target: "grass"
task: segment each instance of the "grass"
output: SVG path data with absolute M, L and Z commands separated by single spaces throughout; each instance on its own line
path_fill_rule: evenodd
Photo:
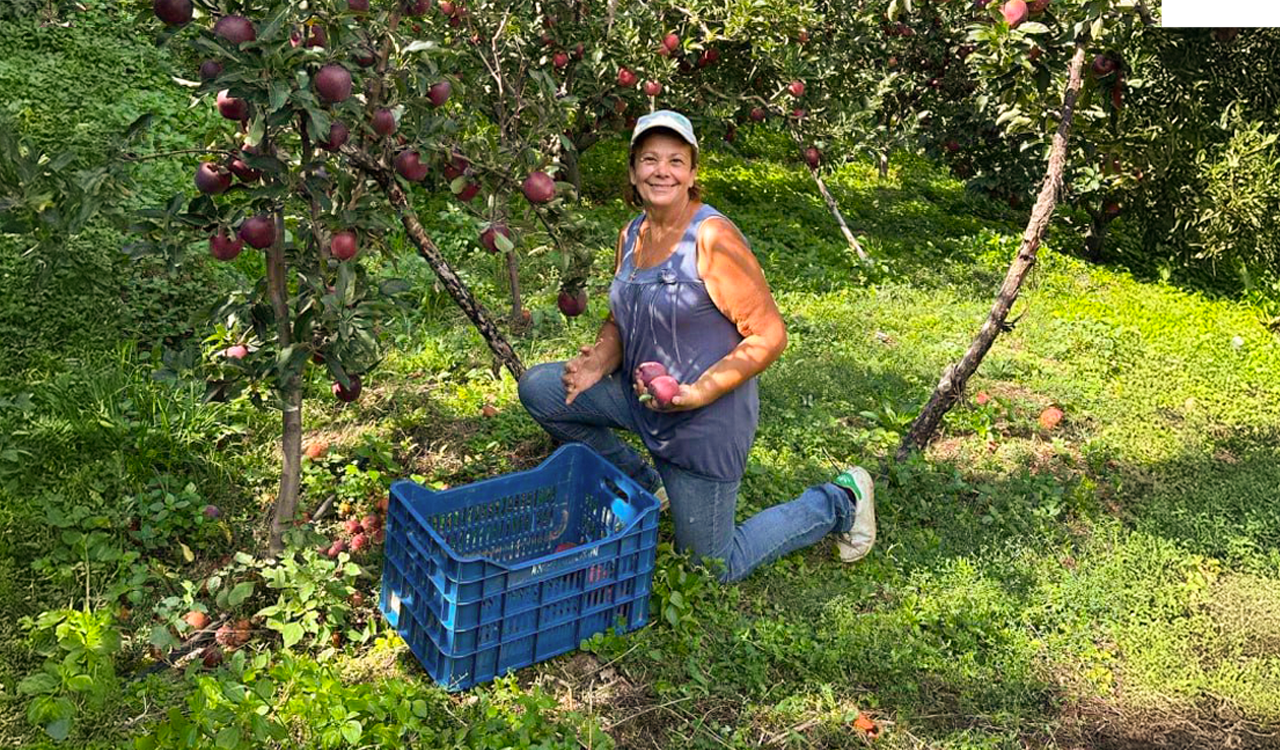
M 567 655 L 458 699 L 436 691 L 396 639 L 345 648 L 300 671 L 302 684 L 408 685 L 428 702 L 440 732 L 457 717 L 489 716 L 553 746 L 611 742 L 623 747 L 862 746 L 850 723 L 862 711 L 879 722 L 883 748 L 1133 747 L 1159 738 L 1178 747 L 1253 742 L 1280 721 L 1280 516 L 1276 506 L 1280 347 L 1252 310 L 1075 260 L 1069 234 L 1053 233 L 1016 308 L 1017 326 L 999 339 L 969 388 L 995 397 L 986 407 L 966 400 L 924 457 L 888 464 L 902 419 L 922 404 L 943 368 L 966 348 L 1016 247 L 1022 215 L 966 194 L 959 184 L 926 162 L 903 157 L 883 182 L 870 164 L 847 163 L 828 182 L 877 264 L 856 263 L 803 169 L 767 138 L 744 135 L 748 154 L 709 152 L 701 167 L 710 202 L 738 222 L 756 249 L 788 323 L 792 345 L 761 379 L 762 420 L 742 490 L 740 516 L 789 498 L 851 459 L 879 467 L 880 541 L 868 560 L 840 566 L 824 545 L 787 557 L 736 586 L 718 587 L 695 575 L 677 584 L 681 561 L 664 551 L 655 598 L 668 604 L 679 590 L 696 626 L 657 623 L 626 638 L 598 637 L 585 654 Z M 43 521 L 45 508 L 86 506 L 106 515 L 165 476 L 196 483 L 202 498 L 224 507 L 229 534 L 147 592 L 122 629 L 130 640 L 118 663 L 126 673 L 145 652 L 149 606 L 227 551 L 255 545 L 276 476 L 275 419 L 242 401 L 216 406 L 149 380 L 149 363 L 127 345 L 29 368 L 5 384 L 0 400 L 31 392 L 32 407 L 0 407 L 0 433 L 28 453 L 1 465 L 0 514 L 7 545 L 0 553 L 0 684 L 17 717 L 13 685 L 40 666 L 15 618 L 83 600 L 83 578 L 42 575 L 31 565 L 60 543 Z M 426 482 L 454 485 L 536 464 L 553 446 L 520 408 L 510 377 L 493 378 L 485 348 L 415 260 L 393 270 L 423 290 L 413 312 L 387 333 L 394 347 L 354 407 L 332 405 L 318 373 L 308 385 L 307 438 L 332 442 L 327 461 L 308 464 L 308 507 L 330 491 L 382 491 L 390 478 L 413 473 Z M 524 282 L 540 324 L 516 345 L 527 364 L 567 357 L 598 323 L 608 275 L 596 270 L 590 315 L 566 323 L 554 313 L 554 274 L 544 256 L 526 262 Z M 182 677 L 132 682 L 73 741 L 107 745 L 164 721 L 163 710 L 191 692 Z M 584 160 L 600 270 L 611 260 L 613 233 L 628 214 L 610 191 L 621 179 L 622 147 L 606 142 Z M 427 212 L 443 247 L 462 248 L 470 230 L 447 202 L 435 200 Z M 503 309 L 501 270 L 474 256 L 462 271 L 492 309 Z M 5 744 L 32 743 L 37 732 L 18 719 L 0 723 Z M 1045 431 L 1035 419 L 1051 403 L 1066 412 L 1061 426 Z M 315 720 L 306 700 L 280 703 L 295 722 Z M 90 598 L 100 600 L 111 570 L 92 566 Z M 459 745 L 489 746 L 470 734 Z

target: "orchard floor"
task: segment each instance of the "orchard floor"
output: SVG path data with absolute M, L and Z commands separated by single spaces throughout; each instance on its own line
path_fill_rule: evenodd
M 658 556 L 652 625 L 633 634 L 595 638 L 586 648 L 458 696 L 436 691 L 402 643 L 364 606 L 372 637 L 333 651 L 305 639 L 293 651 L 321 662 L 344 684 L 409 684 L 431 709 L 463 718 L 485 707 L 529 746 L 669 748 L 863 747 L 871 740 L 854 722 L 860 715 L 875 722 L 875 745 L 887 748 L 1280 747 L 1280 454 L 1280 344 L 1251 309 L 1074 260 L 1070 233 L 1053 233 L 1015 311 L 1017 326 L 999 339 L 932 448 L 904 464 L 888 462 L 902 431 L 945 367 L 966 349 L 1014 252 L 1026 216 L 964 193 L 960 184 L 925 162 L 903 158 L 882 182 L 870 165 L 851 162 L 829 175 L 829 185 L 876 263 L 863 267 L 843 242 L 806 172 L 781 141 L 747 133 L 740 153 L 709 149 L 700 170 L 709 198 L 751 239 L 790 328 L 789 350 L 761 379 L 761 426 L 740 495 L 740 519 L 795 494 L 851 461 L 877 467 L 879 542 L 866 561 L 841 566 L 826 543 L 776 562 L 738 585 L 719 587 L 664 547 Z M 13 747 L 36 742 L 10 687 L 40 665 L 11 619 L 84 600 L 80 577 L 31 567 L 57 545 L 43 518 L 49 504 L 85 504 L 142 492 L 161 472 L 196 484 L 202 499 L 223 507 L 228 536 L 174 571 L 197 582 L 231 549 L 258 549 L 277 468 L 273 416 L 240 402 L 201 405 L 199 390 L 174 391 L 149 379 L 149 363 L 128 347 L 43 363 L 0 383 L 0 402 L 30 392 L 31 409 L 0 409 L 0 428 L 25 430 L 29 454 L 0 494 L 0 518 L 13 545 L 0 558 L 0 598 L 6 612 L 0 647 L 0 675 L 10 709 L 0 724 L 0 742 Z M 308 508 L 334 493 L 363 509 L 398 475 L 450 486 L 538 464 L 554 447 L 522 411 L 510 376 L 494 377 L 482 344 L 418 262 L 382 269 L 412 281 L 416 298 L 404 321 L 386 331 L 390 352 L 358 403 L 335 405 L 321 371 L 309 375 L 306 441 L 328 441 L 328 455 L 305 468 Z M 536 326 L 513 340 L 526 364 L 565 358 L 591 337 L 602 315 L 613 236 L 628 214 L 614 195 L 624 175 L 622 147 L 607 142 L 586 155 L 584 188 L 597 258 L 589 314 L 567 322 L 555 311 L 556 273 L 545 253 L 528 258 L 522 277 Z M 71 744 L 109 746 L 150 731 L 193 690 L 181 673 L 167 672 L 133 683 L 79 725 Z M 503 268 L 473 248 L 462 270 L 492 310 L 504 309 Z M 123 676 L 144 666 L 151 612 L 140 606 L 119 626 L 127 641 L 117 667 Z M 466 248 L 472 229 L 449 202 L 436 199 L 426 212 L 443 247 Z M 358 559 L 374 573 L 361 585 L 375 591 L 381 561 L 376 553 Z M 488 748 L 462 726 L 449 744 Z M 278 635 L 266 631 L 248 649 L 279 650 Z M 1050 430 L 1037 419 L 1052 404 L 1065 414 Z

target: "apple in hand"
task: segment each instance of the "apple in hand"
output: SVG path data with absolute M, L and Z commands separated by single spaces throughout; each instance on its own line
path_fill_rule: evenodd
M 636 370 L 637 377 L 646 389 L 655 378 L 668 375 L 666 368 L 662 363 L 650 361 L 639 364 Z
M 648 393 L 660 408 L 670 407 L 675 396 L 679 393 L 680 385 L 671 375 L 659 375 L 651 380 L 647 387 Z

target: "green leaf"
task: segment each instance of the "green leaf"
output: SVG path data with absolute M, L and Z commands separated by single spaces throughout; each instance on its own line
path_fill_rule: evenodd
M 1018 29 L 1025 34 L 1043 34 L 1049 31 L 1048 27 L 1043 24 L 1036 22 L 1025 22 L 1019 26 Z
M 305 633 L 302 624 L 295 622 L 286 623 L 281 631 L 284 646 L 287 648 L 297 644 L 303 637 Z
M 420 718 L 426 718 L 428 714 L 428 706 L 425 700 L 418 699 L 413 701 L 411 707 L 414 715 Z
M 236 585 L 231 591 L 228 598 L 228 602 L 230 606 L 235 607 L 241 604 L 253 594 L 255 587 L 253 581 L 245 581 Z
M 56 677 L 45 672 L 41 672 L 29 676 L 20 681 L 17 687 L 19 694 L 31 695 L 54 692 L 57 688 L 59 683 Z
M 94 682 L 92 676 L 85 674 L 80 674 L 71 678 L 68 682 L 68 688 L 73 691 L 78 692 L 89 692 L 94 686 Z
M 55 720 L 44 727 L 46 733 L 57 742 L 65 740 L 69 734 L 72 724 L 72 720 L 69 716 Z
M 515 246 L 511 239 L 500 233 L 496 232 L 494 234 L 494 241 L 497 248 L 503 253 L 509 253 L 513 251 Z
M 341 732 L 343 737 L 348 743 L 353 745 L 358 742 L 362 734 L 362 726 L 359 721 L 352 719 L 344 723 L 341 728 Z
M 253 119 L 248 132 L 245 143 L 249 146 L 255 147 L 259 145 L 265 135 L 266 119 L 263 115 L 256 115 Z
M 403 54 L 409 54 L 420 51 L 427 50 L 434 50 L 437 46 L 435 42 L 423 40 L 416 40 L 411 43 L 403 50 Z
M 239 728 L 234 726 L 227 726 L 218 732 L 215 741 L 216 746 L 225 750 L 234 750 L 240 746 L 241 738 L 241 734 Z
M 287 101 L 290 93 L 290 88 L 288 84 L 283 81 L 276 80 L 271 83 L 270 90 L 270 107 L 273 112 L 282 108 Z

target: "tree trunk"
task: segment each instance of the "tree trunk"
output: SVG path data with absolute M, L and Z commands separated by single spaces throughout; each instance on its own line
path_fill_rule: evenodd
M 281 391 L 283 426 L 281 445 L 283 460 L 282 474 L 272 522 L 268 551 L 274 556 L 283 550 L 283 533 L 295 516 L 299 496 L 301 465 L 302 388 L 299 374 L 293 374 L 284 382 Z M 283 213 L 278 211 L 275 218 L 277 238 L 267 254 L 268 292 L 276 321 L 279 350 L 284 350 L 292 344 L 292 322 L 288 298 L 288 270 L 285 258 Z
M 522 320 L 522 313 L 523 307 L 521 297 L 521 291 L 519 279 L 519 257 L 514 250 L 507 253 L 506 262 L 512 302 L 511 320 L 513 325 L 519 325 Z
M 564 150 L 561 155 L 561 162 L 564 168 L 564 178 L 574 186 L 575 194 L 579 202 L 581 202 L 582 196 L 582 180 L 579 160 L 577 152 L 572 150 Z
M 862 261 L 869 262 L 870 258 L 853 234 L 844 219 L 834 198 L 828 190 L 817 169 L 811 167 L 810 171 L 829 210 L 836 220 L 847 242 Z
M 499 363 L 503 366 L 518 380 L 525 370 L 519 358 L 498 328 L 487 310 L 477 301 L 434 244 L 408 203 L 407 197 L 388 170 L 368 165 L 361 166 L 377 181 L 398 213 L 411 240 L 418 249 L 419 254 L 427 261 L 450 295 L 479 331 Z
M 1097 263 L 1102 261 L 1102 252 L 1108 231 L 1110 221 L 1103 211 L 1089 210 L 1091 221 L 1085 237 L 1085 258 L 1091 262 Z
M 1019 293 L 1021 284 L 1036 260 L 1036 254 L 1055 207 L 1061 187 L 1070 131 L 1082 81 L 1081 75 L 1087 39 L 1079 39 L 1069 67 L 1069 78 L 1063 101 L 1061 121 L 1054 136 L 1045 178 L 1017 254 L 1008 272 L 986 321 L 960 362 L 948 365 L 929 400 L 904 437 L 897 452 L 898 461 L 905 459 L 913 448 L 923 449 L 933 437 L 944 415 L 959 399 L 968 380 L 976 370 L 1001 330 L 1009 330 L 1006 318 Z
M 889 157 L 888 148 L 883 148 L 878 155 L 878 172 L 881 179 L 887 178 L 889 173 Z

